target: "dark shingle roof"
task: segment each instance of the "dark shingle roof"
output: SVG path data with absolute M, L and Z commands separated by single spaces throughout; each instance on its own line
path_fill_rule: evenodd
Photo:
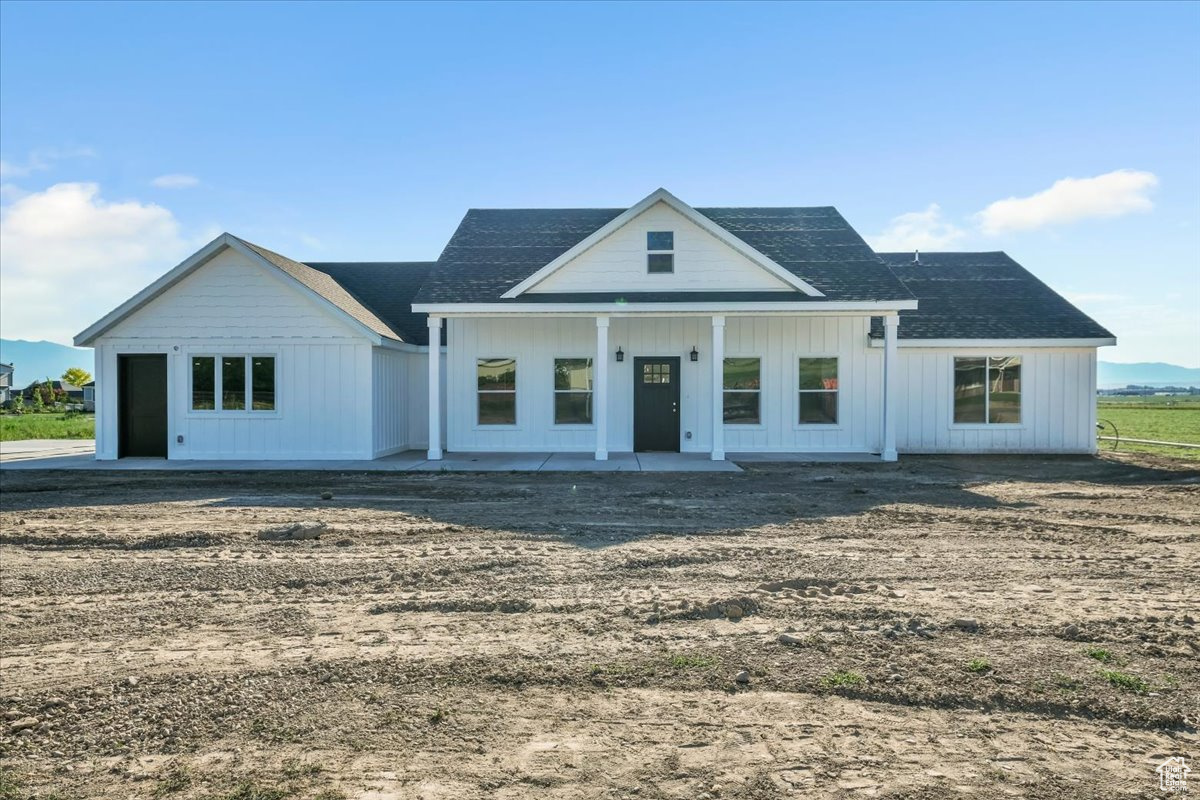
M 384 321 L 401 336 L 404 342 L 420 345 L 428 344 L 427 314 L 413 312 L 411 305 L 418 291 L 434 266 L 433 262 L 354 262 L 344 263 L 310 262 L 307 266 L 328 275 L 364 306 Z
M 468 211 L 441 255 L 430 277 L 416 298 L 418 303 L 542 302 L 529 293 L 515 300 L 502 300 L 501 294 L 549 263 L 626 210 L 622 209 L 473 209 Z M 834 207 L 805 208 L 696 208 L 700 213 L 827 295 L 824 300 L 857 301 L 911 299 L 910 294 Z M 774 299 L 814 300 L 799 292 Z M 571 295 L 561 295 L 554 299 L 570 302 Z M 669 300 L 682 300 L 681 295 L 671 294 Z
M 233 237 L 259 255 L 328 301 L 377 334 L 392 339 L 403 340 L 401 334 L 386 323 L 375 313 L 354 297 L 333 278 L 328 274 L 237 237 Z
M 963 253 L 921 253 L 919 263 L 913 262 L 913 252 L 878 254 L 919 301 L 917 311 L 900 311 L 899 338 L 904 339 L 970 339 L 1107 338 L 1113 335 L 1003 252 Z M 875 318 L 871 333 L 872 338 L 882 338 L 882 325 Z

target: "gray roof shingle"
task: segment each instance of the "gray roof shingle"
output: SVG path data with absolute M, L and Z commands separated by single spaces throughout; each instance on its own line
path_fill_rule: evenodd
M 434 266 L 433 262 L 311 262 L 306 265 L 329 276 L 348 292 L 354 298 L 399 334 L 404 342 L 419 345 L 428 344 L 427 314 L 413 312 L 411 303 Z
M 531 294 L 505 301 L 501 295 L 626 210 L 622 209 L 472 209 L 467 212 L 417 297 L 418 303 L 545 302 Z M 700 213 L 827 295 L 824 301 L 908 300 L 912 296 L 834 207 L 803 208 L 696 208 Z M 777 295 L 776 300 L 814 301 L 800 292 Z M 555 299 L 573 303 L 570 294 Z M 672 294 L 670 300 L 685 299 Z
M 921 253 L 919 263 L 914 263 L 914 253 L 879 253 L 883 260 L 918 300 L 918 310 L 900 312 L 899 339 L 1078 339 L 1107 338 L 1113 335 L 1003 252 L 961 253 Z M 874 319 L 870 336 L 880 339 L 883 334 L 880 320 Z

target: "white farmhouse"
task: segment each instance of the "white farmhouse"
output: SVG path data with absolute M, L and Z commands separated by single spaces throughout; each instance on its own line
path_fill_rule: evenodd
M 716 461 L 737 453 L 874 453 L 890 461 L 900 453 L 1089 453 L 1095 450 L 1096 347 L 1116 344 L 1113 336 L 1003 253 L 876 254 L 834 208 L 693 208 L 661 189 L 628 209 L 470 210 L 434 263 L 300 263 L 225 233 L 75 338 L 77 345 L 96 347 L 97 459 L 156 456 L 174 459 L 371 459 L 406 450 L 474 452 L 584 452 L 601 460 L 618 451 L 676 451 L 709 454 Z

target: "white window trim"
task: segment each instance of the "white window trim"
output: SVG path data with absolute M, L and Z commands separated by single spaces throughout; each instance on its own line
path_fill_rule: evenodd
M 948 426 L 949 430 L 976 431 L 996 430 L 1013 431 L 1024 430 L 1027 425 L 1025 411 L 1025 379 L 1026 353 L 1012 352 L 999 355 L 992 353 L 982 353 L 960 352 L 950 354 L 948 363 L 949 373 L 949 422 Z M 988 408 L 990 404 L 990 391 L 985 391 L 984 422 L 961 423 L 955 422 L 955 360 L 961 358 L 985 358 L 985 387 L 988 374 L 990 374 L 990 358 L 1009 358 L 1016 357 L 1021 358 L 1022 370 L 1019 411 L 1021 419 L 1015 423 L 987 423 Z
M 844 387 L 842 368 L 843 355 L 838 353 L 801 353 L 797 352 L 792 354 L 791 411 L 792 430 L 808 432 L 840 431 L 845 429 L 843 395 Z M 836 396 L 837 422 L 833 424 L 819 423 L 803 423 L 799 421 L 801 391 L 799 387 L 800 372 L 799 363 L 800 359 L 821 359 L 830 358 L 836 359 L 838 387 L 834 392 Z M 806 393 L 827 393 L 832 390 L 805 390 Z
M 262 350 L 237 350 L 223 351 L 204 348 L 185 351 L 185 366 L 187 387 L 185 417 L 201 419 L 237 419 L 241 418 L 256 419 L 267 419 L 281 416 L 280 367 L 281 359 L 278 351 Z M 245 371 L 247 409 L 220 409 L 223 375 L 220 359 L 240 357 L 245 359 Z M 252 402 L 252 364 L 255 357 L 271 357 L 274 361 L 275 407 L 271 410 L 253 410 L 249 407 Z M 214 368 L 214 409 L 196 409 L 192 406 L 194 393 L 192 360 L 196 358 L 212 358 L 218 361 Z
M 553 430 L 595 430 L 595 413 L 596 395 L 594 383 L 595 379 L 595 355 L 560 355 L 552 357 L 550 383 L 552 395 L 550 413 Z M 592 397 L 592 415 L 593 421 L 589 423 L 558 423 L 555 418 L 556 410 L 556 398 L 558 393 L 569 393 L 580 394 L 583 390 L 558 390 L 554 385 L 554 362 L 560 360 L 587 360 L 591 365 L 591 388 L 587 391 Z
M 674 243 L 674 230 L 669 231 L 647 230 L 646 265 L 646 274 L 651 276 L 658 275 L 674 275 L 676 263 L 673 258 L 676 253 L 674 246 L 670 249 L 650 249 L 648 238 L 650 233 L 671 233 L 672 237 L 672 246 Z M 659 271 L 651 271 L 649 265 L 650 255 L 672 255 L 671 270 L 665 272 Z
M 480 431 L 511 431 L 522 430 L 521 423 L 522 416 L 519 403 L 519 388 L 522 380 L 521 369 L 521 357 L 513 355 L 476 355 L 476 371 L 473 379 L 476 398 L 473 430 Z M 510 360 L 514 361 L 515 386 L 514 390 L 479 390 L 478 385 L 478 362 L 483 360 Z M 479 422 L 479 394 L 513 394 L 515 423 L 487 424 Z
M 749 358 L 756 358 L 759 362 L 759 389 L 755 390 L 742 389 L 726 390 L 722 384 L 719 390 L 722 394 L 722 409 L 724 405 L 724 395 L 727 391 L 738 392 L 757 392 L 759 396 L 759 421 L 755 423 L 728 423 L 722 417 L 722 423 L 725 428 L 731 431 L 746 431 L 763 430 L 767 427 L 765 422 L 766 416 L 764 406 L 767 395 L 763 367 L 765 359 L 761 355 L 751 354 L 738 354 L 724 353 L 724 359 Z M 724 374 L 724 365 L 722 365 L 722 377 Z

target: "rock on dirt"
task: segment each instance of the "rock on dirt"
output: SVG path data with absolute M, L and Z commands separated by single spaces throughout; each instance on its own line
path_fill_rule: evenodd
M 318 539 L 328 526 L 324 522 L 310 521 L 303 521 L 294 523 L 262 529 L 258 534 L 259 540 L 284 541 L 290 541 Z
M 19 719 L 12 723 L 9 728 L 10 732 L 14 734 L 27 729 L 31 729 L 37 726 L 40 721 L 37 717 L 30 716 Z
M 975 618 L 964 617 L 954 619 L 951 624 L 955 628 L 971 633 L 976 633 L 979 629 L 979 623 Z
M 736 675 L 734 679 L 736 683 L 741 684 L 748 684 L 750 681 L 750 673 L 746 670 L 740 670 Z
M 803 638 L 789 633 L 779 635 L 778 640 L 780 644 L 791 646 L 795 646 L 802 645 L 804 642 Z

